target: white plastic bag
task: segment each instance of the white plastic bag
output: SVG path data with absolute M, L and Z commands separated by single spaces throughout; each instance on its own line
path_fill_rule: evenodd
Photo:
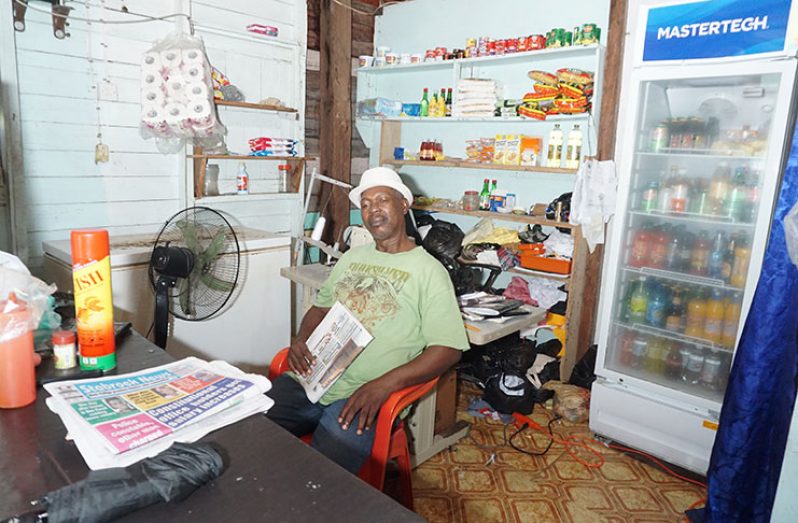
M 0 251 L 0 342 L 5 342 L 23 335 L 28 331 L 36 329 L 43 315 L 49 311 L 48 297 L 56 291 L 55 285 L 47 285 L 37 278 L 32 276 L 27 268 L 17 257 L 5 252 Z M 24 306 L 30 311 L 29 315 L 2 314 L 11 312 Z
M 214 101 L 210 65 L 201 39 L 178 32 L 170 35 L 154 44 L 142 57 L 141 72 L 141 113 L 140 132 L 143 138 L 155 137 L 158 149 L 163 153 L 175 153 L 182 149 L 188 140 L 193 140 L 193 144 L 208 149 L 219 149 L 227 129 L 218 120 Z

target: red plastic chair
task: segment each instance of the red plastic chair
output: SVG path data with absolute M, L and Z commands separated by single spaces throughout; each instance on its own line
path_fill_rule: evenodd
M 372 428 L 375 432 L 375 438 L 370 456 L 360 470 L 358 475 L 364 481 L 381 491 L 384 489 L 386 465 L 389 459 L 396 459 L 399 469 L 400 502 L 409 509 L 413 511 L 413 504 L 410 453 L 407 436 L 404 424 L 401 420 L 394 425 L 397 416 L 406 408 L 427 394 L 437 385 L 438 377 L 432 380 L 397 391 L 391 394 L 379 411 L 376 424 Z M 271 361 L 268 376 L 272 380 L 290 369 L 287 358 L 288 347 L 278 352 Z M 300 438 L 306 443 L 310 443 L 312 433 Z

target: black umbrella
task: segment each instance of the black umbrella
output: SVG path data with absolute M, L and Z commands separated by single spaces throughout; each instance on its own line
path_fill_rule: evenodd
M 174 443 L 170 448 L 156 456 L 126 467 L 91 471 L 85 479 L 49 493 L 43 497 L 40 504 L 46 511 L 46 516 L 39 514 L 40 521 L 51 523 L 97 523 L 110 521 L 121 516 L 160 501 L 167 502 L 184 499 L 201 485 L 219 476 L 224 468 L 222 457 L 211 445 L 202 443 L 194 444 Z M 24 518 L 15 521 L 32 521 Z

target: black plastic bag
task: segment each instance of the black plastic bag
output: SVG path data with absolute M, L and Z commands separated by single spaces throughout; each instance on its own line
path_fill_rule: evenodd
M 431 226 L 422 243 L 424 249 L 437 258 L 454 260 L 459 256 L 464 235 L 463 231 L 456 224 L 440 220 L 436 220 Z
M 524 374 L 502 373 L 488 379 L 485 389 L 484 400 L 490 404 L 493 409 L 502 414 L 510 414 L 517 412 L 524 414 L 530 414 L 534 408 L 536 388 L 528 380 Z
M 582 357 L 573 368 L 572 375 L 568 383 L 591 390 L 592 384 L 596 380 L 595 367 L 597 356 L 597 347 L 595 344 L 590 346 Z

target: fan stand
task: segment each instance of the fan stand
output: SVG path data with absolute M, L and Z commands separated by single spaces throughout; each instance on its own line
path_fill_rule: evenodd
M 158 279 L 156 285 L 156 297 L 154 327 L 154 341 L 157 346 L 165 350 L 168 336 L 168 325 L 169 303 L 168 290 L 176 286 L 177 278 L 161 275 Z

